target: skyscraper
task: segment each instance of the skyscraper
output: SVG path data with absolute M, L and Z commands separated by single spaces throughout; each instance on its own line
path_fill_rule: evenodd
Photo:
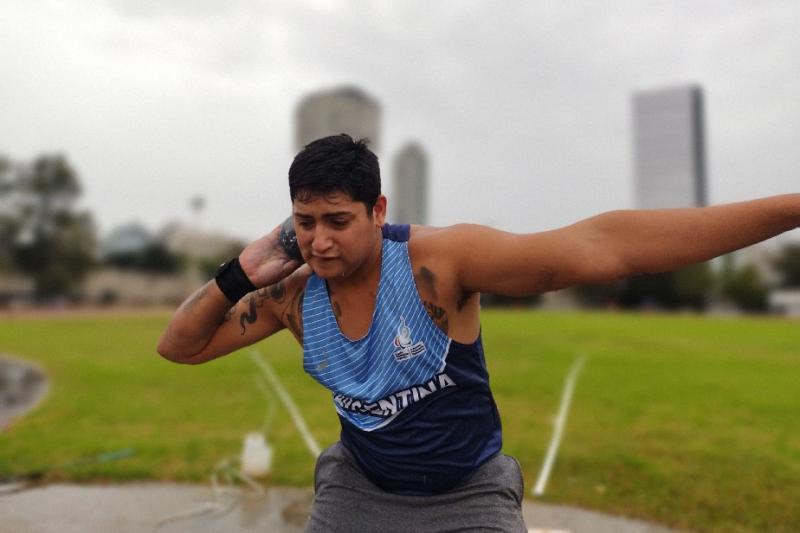
M 706 205 L 706 175 L 703 97 L 701 88 L 697 84 L 639 92 L 634 94 L 633 105 L 635 196 L 635 208 L 665 208 L 699 206 Z
M 370 139 L 370 150 L 377 152 L 379 148 L 380 136 L 380 104 L 373 98 L 357 87 L 346 86 L 333 89 L 320 91 L 310 94 L 301 100 L 296 110 L 295 148 L 299 150 L 312 141 L 319 138 L 346 132 L 356 139 L 366 137 Z
M 426 224 L 427 220 L 427 157 L 421 146 L 415 143 L 407 143 L 397 154 L 394 159 L 393 190 L 389 207 L 393 224 Z
M 346 133 L 356 139 L 368 137 L 371 151 L 378 153 L 381 133 L 381 109 L 377 100 L 353 85 L 331 89 L 318 91 L 305 96 L 298 104 L 295 115 L 295 148 L 299 150 L 312 141 L 325 136 Z M 406 143 L 393 158 L 393 185 L 389 205 L 390 220 L 394 223 L 406 223 L 425 224 L 427 220 L 427 155 L 418 143 Z M 385 166 L 384 171 L 384 185 L 386 187 Z

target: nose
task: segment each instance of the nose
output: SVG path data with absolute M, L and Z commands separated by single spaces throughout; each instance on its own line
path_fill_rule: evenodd
M 311 243 L 311 248 L 313 253 L 319 255 L 324 255 L 331 247 L 333 241 L 324 229 L 318 227 L 314 229 L 313 237 Z

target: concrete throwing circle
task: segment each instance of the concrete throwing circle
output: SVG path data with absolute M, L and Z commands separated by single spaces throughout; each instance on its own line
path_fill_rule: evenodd
M 6 428 L 13 419 L 22 415 L 37 405 L 41 398 L 46 394 L 48 386 L 46 376 L 41 369 L 29 363 L 3 354 L 0 358 L 0 430 Z

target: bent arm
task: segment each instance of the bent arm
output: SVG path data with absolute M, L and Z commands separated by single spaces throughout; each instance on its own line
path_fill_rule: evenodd
M 167 359 L 177 362 L 200 351 L 207 343 L 219 325 L 223 322 L 223 318 L 233 305 L 222 293 L 215 282 L 211 280 L 184 301 L 178 308 L 160 339 L 157 348 L 158 353 Z
M 230 302 L 214 280 L 208 282 L 185 301 L 177 310 L 158 343 L 157 352 L 165 358 L 178 363 L 197 364 L 221 356 L 258 341 L 286 327 L 280 317 L 292 317 L 297 313 L 288 311 L 285 303 L 288 287 L 296 292 L 302 290 L 304 279 L 297 270 L 301 263 L 290 259 L 280 245 L 278 238 L 280 227 L 276 227 L 270 233 L 248 245 L 239 256 L 239 262 L 245 275 L 259 289 L 250 293 L 237 302 Z
M 790 194 L 749 201 L 698 208 L 651 210 L 628 210 L 607 212 L 560 229 L 539 233 L 522 235 L 503 232 L 480 226 L 457 226 L 452 229 L 449 251 L 458 258 L 456 270 L 462 287 L 466 292 L 491 292 L 509 295 L 526 295 L 558 289 L 577 284 L 609 282 L 635 274 L 664 272 L 709 259 L 748 246 L 797 227 L 800 223 L 800 194 Z
M 179 307 L 159 341 L 157 349 L 158 353 L 170 361 L 187 364 L 199 364 L 224 355 L 265 338 L 283 328 L 283 324 L 272 311 L 271 305 L 264 306 L 264 302 L 270 299 L 270 295 L 284 290 L 281 281 L 274 286 L 254 291 L 235 304 L 231 303 L 222 293 L 213 279 L 192 295 Z

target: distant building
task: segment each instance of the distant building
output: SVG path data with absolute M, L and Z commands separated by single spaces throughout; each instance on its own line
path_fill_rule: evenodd
M 17 305 L 33 305 L 35 298 L 35 284 L 32 278 L 9 272 L 0 272 L 0 307 L 7 307 Z
M 90 273 L 83 282 L 82 293 L 86 301 L 93 304 L 110 304 L 144 306 L 157 305 L 176 305 L 180 303 L 197 289 L 198 281 L 190 275 L 184 274 L 162 274 L 148 273 L 110 268 L 101 268 Z
M 245 245 L 241 240 L 223 233 L 204 231 L 178 223 L 172 223 L 165 226 L 159 233 L 157 238 L 170 253 L 195 258 L 217 258 L 243 249 Z
M 143 253 L 150 245 L 160 245 L 170 254 L 186 257 L 189 261 L 183 272 L 170 273 L 147 270 L 106 266 L 92 271 L 83 282 L 83 295 L 88 303 L 131 305 L 176 305 L 185 299 L 206 279 L 201 270 L 201 263 L 205 260 L 219 261 L 237 254 L 245 245 L 240 240 L 225 234 L 200 230 L 193 227 L 175 222 L 168 224 L 155 235 L 150 235 L 144 227 L 135 223 L 119 227 L 112 231 L 103 243 L 103 253 L 105 258 L 117 255 L 132 255 Z
M 423 149 L 417 143 L 407 143 L 397 154 L 394 159 L 393 192 L 390 198 L 389 208 L 392 215 L 391 219 L 393 223 L 402 224 L 427 224 L 427 172 L 428 164 L 427 157 Z
M 342 133 L 346 133 L 357 139 L 365 137 L 369 138 L 371 151 L 378 152 L 380 140 L 380 103 L 359 88 L 349 86 L 315 92 L 302 99 L 296 110 L 295 148 L 299 150 L 312 141 L 327 136 Z
M 800 290 L 796 289 L 778 289 L 770 293 L 769 298 L 769 308 L 771 312 L 782 314 L 787 316 L 796 317 L 800 316 Z
M 637 209 L 701 206 L 706 205 L 706 173 L 703 93 L 698 85 L 685 86 L 638 92 L 634 94 L 633 103 L 635 202 Z
M 120 255 L 129 255 L 142 253 L 145 249 L 153 243 L 153 238 L 144 226 L 136 222 L 133 222 L 114 228 L 102 242 L 100 248 L 101 256 L 105 258 Z

